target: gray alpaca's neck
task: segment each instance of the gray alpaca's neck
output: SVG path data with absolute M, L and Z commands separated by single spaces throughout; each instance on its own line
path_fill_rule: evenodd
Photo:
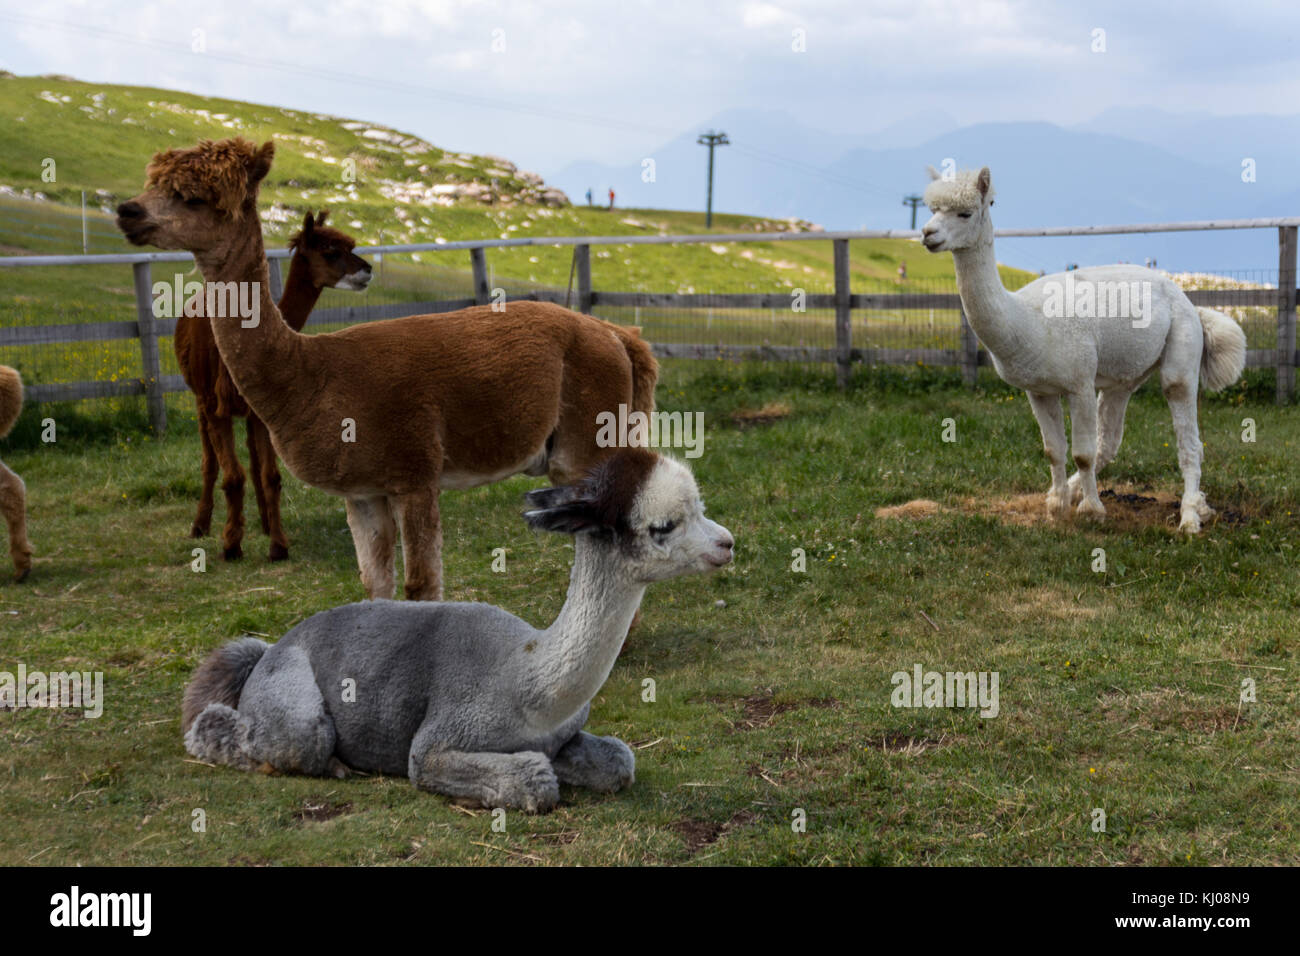
M 257 283 L 258 319 L 256 326 L 246 327 L 239 317 L 209 317 L 218 350 L 240 392 L 257 414 L 274 432 L 301 372 L 301 336 L 286 325 L 271 294 L 268 269 L 260 224 L 256 223 L 232 248 L 196 255 L 196 261 L 206 282 Z M 256 210 L 244 214 L 256 217 Z
M 625 565 L 613 551 L 618 546 L 580 533 L 575 540 L 575 559 L 566 601 L 554 623 L 542 633 L 530 661 L 529 690 L 534 701 L 534 719 L 543 725 L 558 727 L 594 697 L 611 672 L 647 586 L 632 579 Z
M 1023 304 L 1004 288 L 997 268 L 991 223 L 975 245 L 953 252 L 956 283 L 968 321 L 984 346 L 1001 360 L 1008 361 L 1032 346 L 1040 330 L 1038 326 L 1025 322 Z

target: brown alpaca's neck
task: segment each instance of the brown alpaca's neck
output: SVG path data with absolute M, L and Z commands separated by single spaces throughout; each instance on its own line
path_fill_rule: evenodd
M 209 316 L 214 338 L 221 356 L 242 396 L 274 434 L 278 424 L 292 419 L 293 386 L 301 374 L 303 337 L 286 325 L 271 295 L 261 228 L 255 211 L 245 212 L 252 222 L 245 234 L 227 248 L 195 255 L 206 283 L 240 283 L 241 298 L 257 302 L 256 320 L 234 316 Z
M 311 275 L 311 268 L 305 256 L 296 252 L 290 261 L 290 267 L 278 308 L 285 323 L 296 332 L 302 329 L 315 306 L 323 290 L 316 285 Z

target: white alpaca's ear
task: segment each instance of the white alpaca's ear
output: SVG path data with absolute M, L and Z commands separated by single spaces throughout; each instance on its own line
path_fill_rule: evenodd
M 989 169 L 986 165 L 978 172 L 976 183 L 978 189 L 982 197 L 987 198 L 991 187 L 991 174 Z
M 932 181 L 939 181 L 942 177 L 939 171 L 932 165 L 927 165 L 926 169 L 927 173 Z

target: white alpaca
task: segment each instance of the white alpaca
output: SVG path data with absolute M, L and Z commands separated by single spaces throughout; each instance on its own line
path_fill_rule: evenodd
M 923 198 L 934 214 L 923 230 L 923 243 L 929 252 L 952 251 L 960 300 L 973 330 L 990 353 L 996 371 L 1007 383 L 1025 389 L 1040 427 L 1053 479 L 1046 501 L 1049 515 L 1064 517 L 1077 499 L 1079 515 L 1101 517 L 1106 513 L 1097 492 L 1096 474 L 1114 459 L 1121 442 L 1126 407 L 1131 395 L 1156 369 L 1172 413 L 1184 486 L 1179 530 L 1194 534 L 1213 512 L 1199 488 L 1202 452 L 1197 423 L 1198 378 L 1211 390 L 1223 389 L 1241 377 L 1247 344 L 1240 326 L 1224 314 L 1194 306 L 1177 285 L 1154 270 L 1130 265 L 1094 267 L 1042 277 L 1013 294 L 1004 289 L 997 270 L 990 210 L 994 196 L 988 167 L 943 179 L 931 168 L 932 181 Z M 1072 455 L 1078 470 L 1067 483 L 1066 440 L 1061 395 L 1069 398 L 1072 427 Z

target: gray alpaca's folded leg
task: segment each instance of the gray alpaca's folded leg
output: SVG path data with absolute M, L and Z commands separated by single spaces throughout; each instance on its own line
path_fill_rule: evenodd
M 238 712 L 225 704 L 211 703 L 201 712 L 185 735 L 184 742 L 187 752 L 200 760 L 227 765 L 246 770 L 253 770 L 258 765 L 239 745 L 237 733 Z
M 241 692 L 237 732 L 240 749 L 258 763 L 267 763 L 276 770 L 320 776 L 331 770 L 330 762 L 336 742 L 336 733 L 306 653 L 301 648 L 293 647 L 280 652 L 272 651 L 259 663 Z
M 421 754 L 413 747 L 410 770 L 411 781 L 419 788 L 460 799 L 473 800 L 488 808 L 520 809 L 529 812 L 548 812 L 559 800 L 558 780 L 545 754 L 529 751 L 513 753 L 469 752 L 428 749 Z
M 623 741 L 611 736 L 599 737 L 580 731 L 559 750 L 551 764 L 560 782 L 570 785 L 606 792 L 617 792 L 634 782 L 635 758 L 633 752 Z

